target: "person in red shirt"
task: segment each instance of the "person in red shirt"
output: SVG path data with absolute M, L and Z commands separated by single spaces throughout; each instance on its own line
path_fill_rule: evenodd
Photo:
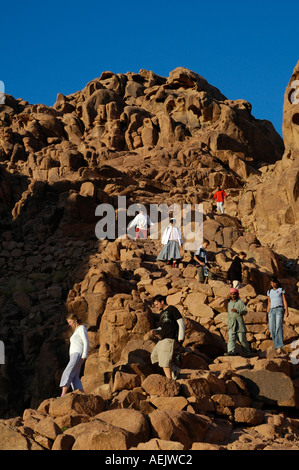
M 217 185 L 216 191 L 213 197 L 213 199 L 216 199 L 217 207 L 217 211 L 223 214 L 225 213 L 224 208 L 224 201 L 226 197 L 227 199 L 227 195 L 224 190 L 223 190 L 218 186 Z

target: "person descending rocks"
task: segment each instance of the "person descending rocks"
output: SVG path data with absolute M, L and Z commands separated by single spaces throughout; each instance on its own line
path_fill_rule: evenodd
M 152 222 L 149 216 L 148 216 L 144 207 L 139 208 L 139 212 L 135 217 L 129 224 L 128 226 L 128 230 L 134 227 L 135 227 L 135 238 L 138 239 L 146 239 L 148 234 L 148 227 L 156 224 Z
M 228 338 L 227 351 L 224 355 L 232 356 L 236 355 L 235 351 L 236 343 L 237 339 L 238 339 L 245 357 L 250 357 L 251 353 L 249 345 L 246 338 L 246 327 L 243 316 L 247 313 L 246 307 L 244 303 L 240 298 L 238 289 L 232 287 L 229 291 L 230 299 L 228 305 L 228 315 L 227 320 L 228 334 Z
M 246 254 L 243 251 L 238 253 L 238 254 L 233 260 L 228 270 L 227 277 L 229 283 L 234 287 L 238 289 L 242 288 L 242 261 L 246 258 Z
M 182 257 L 180 253 L 180 248 L 183 244 L 183 241 L 180 229 L 176 225 L 176 220 L 172 217 L 168 226 L 164 231 L 162 238 L 163 247 L 157 257 L 157 261 L 165 261 L 175 267 L 178 260 L 180 260 Z
M 221 189 L 220 186 L 217 186 L 216 191 L 213 196 L 213 199 L 216 199 L 217 209 L 217 211 L 223 214 L 225 213 L 224 206 L 224 201 L 227 197 L 227 195 L 224 190 Z
M 185 333 L 185 323 L 183 318 L 179 311 L 175 306 L 167 305 L 165 296 L 160 295 L 156 295 L 153 300 L 154 306 L 159 312 L 159 316 L 158 327 L 150 331 L 151 338 L 152 337 L 158 336 L 160 339 L 155 346 L 151 355 L 151 361 L 153 364 L 157 363 L 163 369 L 165 376 L 169 379 L 176 379 L 178 376 L 180 371 L 179 367 L 174 364 L 173 359 L 176 343 L 182 344 Z
M 272 277 L 270 282 L 271 288 L 267 292 L 268 299 L 267 308 L 267 315 L 268 319 L 269 329 L 272 339 L 274 347 L 278 353 L 283 352 L 284 341 L 283 336 L 283 319 L 289 315 L 288 306 L 286 298 L 285 291 L 276 277 Z
M 74 390 L 79 390 L 83 392 L 82 381 L 81 383 L 80 375 L 81 369 L 84 362 L 88 358 L 89 341 L 86 327 L 82 323 L 81 319 L 76 314 L 69 314 L 67 317 L 67 322 L 73 331 L 73 333 L 70 339 L 69 357 L 69 361 L 61 377 L 60 386 L 62 389 L 61 396 L 64 396 L 67 392 L 70 386 Z
M 209 242 L 208 240 L 204 240 L 202 244 L 196 251 L 194 255 L 194 260 L 196 264 L 199 281 L 201 283 L 203 283 L 213 278 L 213 275 L 209 268 L 210 268 L 210 266 L 208 262 L 207 247 L 209 246 Z

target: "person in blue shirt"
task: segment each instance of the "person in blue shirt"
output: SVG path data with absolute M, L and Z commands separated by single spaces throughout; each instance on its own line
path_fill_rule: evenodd
M 276 277 L 273 277 L 270 283 L 272 288 L 267 291 L 268 300 L 267 309 L 267 314 L 269 329 L 272 339 L 274 347 L 278 353 L 284 352 L 282 350 L 284 345 L 283 334 L 283 318 L 288 316 L 288 306 L 285 294 L 285 290 L 281 287 L 280 283 Z

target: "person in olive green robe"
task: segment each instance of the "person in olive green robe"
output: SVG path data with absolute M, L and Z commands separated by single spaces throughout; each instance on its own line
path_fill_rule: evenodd
M 238 289 L 232 287 L 229 292 L 230 296 L 230 300 L 228 304 L 228 315 L 227 320 L 228 334 L 228 338 L 227 353 L 224 355 L 236 355 L 235 351 L 236 343 L 237 339 L 241 346 L 243 354 L 248 358 L 251 354 L 250 347 L 246 338 L 246 327 L 245 322 L 243 316 L 247 313 L 246 307 L 244 303 L 240 298 Z

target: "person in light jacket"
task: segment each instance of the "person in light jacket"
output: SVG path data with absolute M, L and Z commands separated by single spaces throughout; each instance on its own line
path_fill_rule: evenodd
M 210 266 L 208 262 L 207 248 L 209 245 L 209 241 L 204 239 L 202 245 L 198 248 L 194 255 L 194 260 L 196 263 L 197 270 L 199 282 L 203 283 L 211 279 L 213 279 L 213 275 L 209 268 L 210 268 Z
M 129 229 L 133 227 L 135 227 L 136 239 L 145 239 L 147 238 L 148 226 L 156 225 L 151 221 L 150 217 L 146 214 L 145 210 L 141 209 L 134 219 L 129 223 L 128 228 Z
M 80 376 L 81 368 L 88 355 L 89 342 L 86 328 L 75 314 L 70 314 L 67 318 L 67 322 L 72 329 L 73 333 L 70 339 L 69 357 L 69 361 L 61 377 L 60 386 L 62 390 L 61 396 L 64 396 L 67 392 L 70 386 L 71 386 L 73 390 L 81 390 L 83 393 L 83 388 Z
M 172 266 L 175 267 L 178 260 L 182 258 L 180 252 L 180 248 L 183 243 L 181 232 L 179 228 L 175 224 L 176 222 L 174 218 L 170 218 L 170 223 L 163 233 L 162 240 L 163 247 L 157 257 L 157 261 L 166 261 L 169 265 L 172 261 Z

